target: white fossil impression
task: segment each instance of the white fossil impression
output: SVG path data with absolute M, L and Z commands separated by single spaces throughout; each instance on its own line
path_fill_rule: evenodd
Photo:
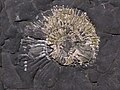
M 82 12 L 81 10 L 70 8 L 62 6 L 58 6 L 56 5 L 50 10 L 48 10 L 42 13 L 43 19 L 33 23 L 29 26 L 27 26 L 27 29 L 29 29 L 34 31 L 34 33 L 37 33 L 34 30 L 36 30 L 37 29 L 42 31 L 45 35 L 46 39 L 44 40 L 37 40 L 33 38 L 29 37 L 29 35 L 21 40 L 21 45 L 23 40 L 24 41 L 29 42 L 27 46 L 26 47 L 28 46 L 30 47 L 29 52 L 26 54 L 30 57 L 35 59 L 39 59 L 39 58 L 44 56 L 48 58 L 50 60 L 52 60 L 62 65 L 82 65 L 84 64 L 86 66 L 95 62 L 97 53 L 99 49 L 99 45 L 100 39 L 96 33 L 94 25 L 91 23 L 88 17 L 86 12 Z M 47 16 L 47 13 L 51 13 L 49 14 Z M 25 47 L 24 45 L 23 46 Z

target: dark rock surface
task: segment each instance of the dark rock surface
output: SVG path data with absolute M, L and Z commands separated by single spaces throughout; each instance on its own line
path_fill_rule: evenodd
M 0 90 L 120 90 L 120 29 L 120 0 L 0 0 Z M 101 39 L 100 46 L 100 50 L 97 57 L 97 61 L 95 66 L 91 68 L 85 69 L 81 69 L 78 67 L 74 68 L 72 67 L 68 67 L 57 65 L 55 62 L 49 61 L 45 58 L 40 58 L 39 60 L 35 61 L 31 60 L 28 58 L 23 58 L 28 60 L 28 67 L 29 67 L 27 72 L 25 72 L 23 66 L 24 66 L 23 59 L 16 57 L 19 55 L 20 41 L 22 37 L 24 28 L 29 22 L 37 20 L 36 15 L 40 16 L 40 12 L 50 9 L 50 8 L 55 5 L 63 5 L 71 7 L 80 9 L 87 12 L 89 17 L 90 17 L 91 22 L 96 25 L 96 30 Z M 36 38 L 40 38 L 39 36 L 35 36 Z

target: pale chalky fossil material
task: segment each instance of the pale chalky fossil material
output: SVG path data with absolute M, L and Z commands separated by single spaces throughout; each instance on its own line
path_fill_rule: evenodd
M 42 40 L 38 40 L 38 41 L 34 39 L 29 39 L 37 42 L 37 44 L 35 43 L 28 43 L 32 45 L 30 50 L 29 51 L 29 56 L 34 57 L 32 56 L 34 51 L 35 47 L 38 47 L 36 50 L 40 50 L 38 49 L 44 46 L 44 49 L 41 51 L 37 52 L 37 54 L 40 55 L 36 57 L 40 57 L 44 54 L 49 60 L 52 60 L 62 65 L 83 65 L 87 66 L 95 62 L 96 56 L 99 49 L 99 45 L 100 39 L 96 33 L 94 25 L 91 23 L 86 13 L 87 12 L 83 12 L 77 9 L 70 8 L 62 6 L 55 6 L 50 10 L 46 11 L 42 13 L 43 17 L 43 20 L 38 20 L 37 22 L 31 23 L 33 24 L 29 27 L 31 28 L 34 30 L 39 28 L 45 35 L 44 45 L 40 44 Z M 48 15 L 47 15 L 45 14 L 49 12 L 52 14 Z M 49 52 L 48 54 L 48 50 L 50 50 Z M 26 26 L 28 27 L 30 26 Z M 42 53 L 43 52 L 45 53 Z

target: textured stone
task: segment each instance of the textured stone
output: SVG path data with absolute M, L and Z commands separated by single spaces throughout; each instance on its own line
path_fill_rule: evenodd
M 21 38 L 20 34 L 17 34 L 15 38 L 11 38 L 5 41 L 5 44 L 3 46 L 3 50 L 8 51 L 11 53 L 14 53 L 18 51 L 19 49 L 19 45 Z
M 5 34 L 7 29 L 9 28 L 10 24 L 7 14 L 5 10 L 5 8 L 0 14 L 0 21 L 1 33 L 2 34 L 4 35 Z M 1 38 L 2 38 L 2 37 L 1 36 Z
M 115 7 L 120 7 L 120 0 L 109 0 L 109 3 L 113 5 Z
M 51 7 L 50 4 L 51 4 L 53 0 L 33 0 L 33 2 L 34 8 L 35 6 L 37 10 L 46 10 L 50 8 Z
M 55 85 L 57 81 L 58 73 L 58 67 L 52 62 L 48 62 L 42 61 L 38 70 L 36 73 L 34 80 L 34 84 L 35 88 L 38 88 L 42 90 L 49 88 L 53 88 Z
M 1 71 L 3 71 L 1 67 L 0 68 L 0 90 L 4 90 L 3 83 L 2 82 L 3 72 Z
M 87 78 L 85 73 L 80 70 L 80 69 L 69 67 L 64 67 L 62 68 L 61 69 L 61 70 L 59 74 L 59 78 L 58 81 L 60 81 L 56 84 L 58 84 L 58 88 L 59 87 L 63 90 L 92 90 L 90 82 Z
M 120 90 L 120 53 L 119 49 L 120 43 L 119 44 L 120 36 L 119 38 L 120 32 L 120 0 L 0 0 L 0 48 L 2 49 L 0 52 L 0 90 Z M 81 69 L 69 67 L 65 67 L 58 65 L 54 62 L 50 62 L 43 58 L 36 61 L 30 60 L 29 59 L 30 63 L 28 64 L 29 68 L 28 67 L 28 72 L 24 72 L 23 69 L 22 65 L 18 58 L 17 58 L 20 43 L 21 35 L 22 31 L 26 25 L 27 24 L 32 21 L 34 21 L 38 18 L 35 16 L 41 16 L 40 14 L 43 10 L 47 10 L 51 8 L 52 6 L 57 4 L 58 5 L 63 5 L 80 9 L 87 12 L 93 25 L 94 23 L 98 34 L 101 38 L 100 47 L 100 52 L 99 52 L 97 57 L 96 68 L 94 68 L 86 70 L 81 71 Z M 42 38 L 39 34 L 35 36 L 31 35 L 32 36 L 36 38 Z M 87 74 L 83 73 L 85 71 Z M 7 52 L 2 52 L 5 51 Z
M 105 42 L 107 43 L 103 45 L 105 46 L 100 47 L 99 56 L 98 54 L 97 62 L 98 66 L 97 64 L 98 69 L 97 67 L 98 71 L 104 72 L 108 71 L 107 70 L 110 66 L 117 56 L 119 54 L 117 54 L 119 49 L 118 48 L 120 47 L 118 47 L 120 43 L 119 44 L 119 39 L 117 38 L 120 38 L 119 36 L 114 36 L 110 38 L 109 39 L 109 40 Z
M 116 66 L 116 65 L 115 65 L 115 68 L 114 65 L 112 66 L 111 67 L 108 72 L 106 72 L 105 74 L 101 75 L 101 77 L 99 78 L 98 83 L 99 86 L 98 86 L 98 90 L 119 90 L 120 87 L 119 80 L 118 79 L 120 72 L 118 70 Z M 114 63 L 115 64 L 115 63 Z M 101 87 L 101 88 L 100 88 Z M 104 88 L 104 89 L 103 88 Z
M 4 90 L 4 88 L 2 82 L 0 80 L 0 90 Z
M 98 31 L 99 28 L 100 32 L 103 32 L 114 33 L 112 34 L 116 33 L 116 34 L 120 33 L 119 30 L 119 26 L 120 28 L 118 20 L 120 19 L 116 18 L 120 16 L 119 13 L 119 8 L 116 8 L 109 4 L 99 4 L 99 5 L 89 9 L 88 12 L 88 17 L 89 15 L 92 21 L 95 25 Z
M 19 21 L 23 21 L 30 20 L 36 16 L 37 12 L 35 8 L 31 2 L 29 1 L 21 1 L 17 0 L 13 2 L 13 0 L 9 0 L 5 2 L 6 7 L 6 11 L 9 19 L 11 21 L 9 22 Z
M 11 62 L 11 56 L 10 58 L 11 54 L 6 52 L 2 52 L 2 66 L 4 75 L 3 76 L 2 80 L 5 87 L 10 88 L 18 88 L 22 87 L 22 85 L 21 80 L 19 76 L 16 72 L 15 68 Z
M 97 83 L 98 80 L 101 74 L 94 69 L 89 69 L 88 72 L 88 77 L 91 83 Z
M 0 13 L 2 9 L 2 2 L 0 0 Z

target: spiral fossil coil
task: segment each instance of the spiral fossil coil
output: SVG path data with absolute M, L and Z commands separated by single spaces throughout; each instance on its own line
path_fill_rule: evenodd
M 46 11 L 42 13 L 43 17 L 43 20 L 38 20 L 38 22 L 32 23 L 31 27 L 34 29 L 39 28 L 45 35 L 45 41 L 46 49 L 44 49 L 45 53 L 46 56 L 50 58 L 49 59 L 54 61 L 62 65 L 77 65 L 77 64 L 86 66 L 95 62 L 96 56 L 99 49 L 99 45 L 100 39 L 97 35 L 95 29 L 94 25 L 91 23 L 86 13 L 87 12 L 83 12 L 77 9 L 70 8 L 62 6 L 55 6 L 50 10 Z M 50 15 L 46 15 L 47 11 L 48 12 L 52 13 Z M 48 48 L 51 48 L 51 50 L 48 54 Z M 40 53 L 42 52 L 38 52 L 40 57 L 41 54 Z M 42 46 L 38 45 L 39 48 Z M 33 46 L 32 48 L 34 48 Z

